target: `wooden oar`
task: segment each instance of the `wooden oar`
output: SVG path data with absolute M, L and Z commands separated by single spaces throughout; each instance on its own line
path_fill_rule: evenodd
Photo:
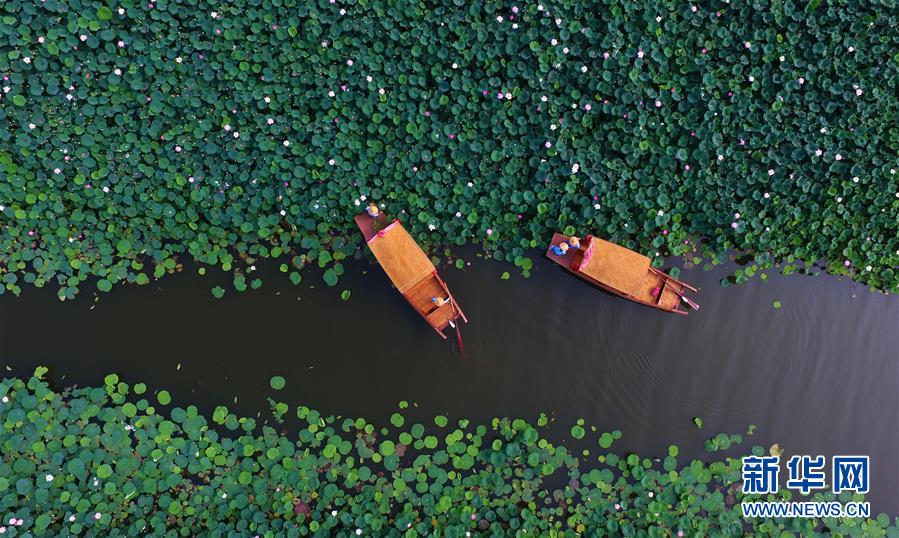
M 465 360 L 465 352 L 464 345 L 461 333 L 461 324 L 457 324 L 452 320 L 450 320 L 449 323 L 455 330 L 457 334 L 457 340 L 459 345 L 461 358 Z M 457 317 L 458 320 L 459 313 L 455 305 L 455 301 L 450 294 L 450 303 L 454 313 Z
M 684 295 L 682 291 L 676 291 L 676 292 L 682 300 L 688 304 L 689 306 L 695 310 L 699 310 L 700 306 L 696 303 Z

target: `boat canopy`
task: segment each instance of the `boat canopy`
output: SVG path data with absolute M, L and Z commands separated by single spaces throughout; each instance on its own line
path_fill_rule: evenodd
M 416 284 L 436 271 L 435 266 L 424 252 L 398 221 L 394 220 L 391 224 L 376 233 L 368 241 L 368 245 L 384 270 L 400 293 L 405 293 Z
M 640 297 L 642 285 L 651 264 L 651 260 L 645 256 L 610 242 L 590 236 L 583 262 L 576 270 L 608 286 L 635 297 Z

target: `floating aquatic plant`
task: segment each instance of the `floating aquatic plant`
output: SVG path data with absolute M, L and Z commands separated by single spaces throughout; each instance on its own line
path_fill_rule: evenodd
M 367 3 L 234 1 L 215 9 L 204 3 L 9 0 L 3 3 L 0 48 L 0 289 L 18 294 L 25 284 L 57 286 L 60 299 L 71 299 L 89 278 L 103 291 L 122 283 L 143 284 L 177 270 L 183 257 L 238 273 L 256 259 L 303 256 L 325 268 L 325 283 L 336 286 L 343 258 L 357 252 L 360 242 L 351 217 L 373 200 L 402 220 L 423 243 L 482 244 L 492 256 L 529 271 L 528 249 L 543 247 L 553 231 L 596 233 L 652 255 L 660 265 L 663 255 L 720 260 L 733 249 L 748 254 L 758 268 L 816 262 L 878 289 L 895 291 L 899 281 L 899 186 L 896 130 L 899 34 L 897 10 L 862 2 L 775 5 L 642 2 L 638 10 L 610 2 L 601 9 L 572 0 L 523 5 L 454 2 L 429 9 Z
M 0 467 L 0 526 L 8 536 L 119 535 L 382 536 L 427 535 L 619 535 L 835 535 L 896 536 L 898 521 L 884 514 L 868 519 L 743 519 L 737 505 L 742 499 L 739 458 L 684 461 L 676 445 L 669 446 L 664 460 L 604 452 L 593 459 L 587 449 L 579 456 L 545 437 L 546 415 L 535 426 L 521 419 L 495 419 L 487 425 L 437 418 L 436 429 L 394 413 L 387 428 L 359 418 L 324 416 L 314 409 L 298 407 L 294 419 L 286 403 L 269 400 L 277 428 L 217 405 L 208 420 L 194 405 L 155 407 L 143 396 L 146 386 L 127 384 L 114 375 L 107 376 L 102 386 L 53 389 L 44 377 L 47 368 L 39 368 L 31 378 L 0 380 L 0 442 L 4 452 Z M 743 439 L 722 434 L 714 438 L 716 450 Z M 621 432 L 601 436 L 599 445 L 605 449 Z M 281 434 L 281 421 L 291 422 L 296 433 Z M 815 500 L 832 500 L 831 493 L 814 493 Z M 756 445 L 751 453 L 762 456 L 766 449 Z M 783 490 L 772 498 L 785 499 L 790 492 Z
M 284 377 L 278 375 L 271 377 L 270 382 L 271 388 L 275 390 L 279 390 L 283 389 L 286 384 L 286 381 Z

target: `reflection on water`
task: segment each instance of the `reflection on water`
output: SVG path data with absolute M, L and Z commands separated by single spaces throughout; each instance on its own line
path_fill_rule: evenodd
M 208 292 L 217 280 L 180 274 L 148 287 L 119 287 L 96 302 L 89 292 L 73 303 L 60 304 L 53 290 L 26 289 L 23 297 L 0 296 L 0 360 L 24 376 L 37 364 L 50 365 L 56 380 L 95 385 L 110 371 L 172 391 L 174 397 L 209 410 L 221 402 L 249 415 L 265 408 L 269 376 L 279 374 L 289 381 L 281 399 L 318 408 L 324 412 L 386 420 L 400 399 L 416 403 L 412 416 L 448 415 L 482 420 L 505 415 L 534 419 L 541 410 L 556 419 L 560 441 L 577 417 L 605 429 L 621 429 L 625 436 L 615 448 L 662 456 L 670 443 L 680 444 L 684 457 L 704 457 L 703 441 L 718 432 L 745 433 L 750 423 L 759 426 L 747 442 L 766 446 L 778 441 L 788 454 L 871 454 L 874 511 L 899 511 L 899 301 L 835 277 L 772 276 L 769 281 L 722 288 L 717 284 L 726 271 L 684 270 L 681 278 L 703 288 L 697 297 L 703 309 L 683 318 L 633 304 L 590 287 L 534 253 L 535 265 L 531 279 L 499 280 L 507 265 L 476 260 L 464 272 L 445 268 L 442 273 L 472 322 L 463 326 L 467 358 L 457 358 L 451 341 L 440 340 L 393 289 L 378 268 L 365 262 L 348 264 L 347 273 L 337 288 L 326 288 L 314 274 L 296 288 L 272 265 L 263 271 L 264 288 L 213 300 Z M 349 302 L 337 298 L 344 287 L 353 290 Z M 701 432 L 690 421 L 696 415 L 704 420 Z M 779 311 L 771 306 L 775 299 L 784 303 Z

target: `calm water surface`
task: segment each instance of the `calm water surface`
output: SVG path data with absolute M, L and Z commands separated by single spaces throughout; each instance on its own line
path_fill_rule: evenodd
M 326 288 L 316 274 L 304 274 L 304 283 L 294 288 L 273 264 L 260 270 L 264 288 L 214 300 L 208 291 L 225 277 L 198 277 L 190 270 L 145 287 L 121 286 L 95 300 L 93 292 L 84 292 L 77 301 L 60 304 L 53 290 L 26 289 L 22 297 L 0 296 L 0 363 L 25 376 L 38 364 L 50 366 L 55 381 L 95 385 L 112 370 L 128 381 L 169 389 L 178 403 L 195 403 L 207 411 L 222 403 L 247 415 L 266 408 L 270 375 L 284 375 L 289 383 L 278 399 L 340 415 L 386 421 L 401 399 L 415 404 L 409 413 L 423 418 L 444 412 L 452 418 L 487 420 L 497 415 L 534 419 L 542 411 L 555 418 L 555 440 L 563 440 L 578 417 L 602 429 L 622 429 L 624 436 L 615 449 L 662 457 L 672 442 L 681 446 L 682 457 L 707 457 L 702 443 L 717 432 L 745 434 L 750 423 L 758 427 L 746 444 L 780 444 L 787 454 L 870 454 L 872 459 L 872 498 L 874 512 L 899 512 L 899 298 L 874 294 L 844 278 L 771 275 L 769 281 L 722 288 L 718 283 L 728 269 L 682 271 L 682 278 L 703 288 L 698 297 L 703 309 L 684 317 L 659 312 L 598 291 L 534 253 L 535 267 L 530 279 L 499 280 L 508 265 L 474 259 L 465 272 L 447 268 L 441 272 L 472 322 L 462 328 L 468 358 L 459 359 L 451 342 L 441 340 L 408 306 L 376 265 L 352 261 L 337 288 Z M 347 303 L 337 297 L 345 287 L 353 292 Z M 699 431 L 690 419 L 701 416 L 705 426 Z M 772 308 L 774 299 L 783 302 L 782 310 Z

